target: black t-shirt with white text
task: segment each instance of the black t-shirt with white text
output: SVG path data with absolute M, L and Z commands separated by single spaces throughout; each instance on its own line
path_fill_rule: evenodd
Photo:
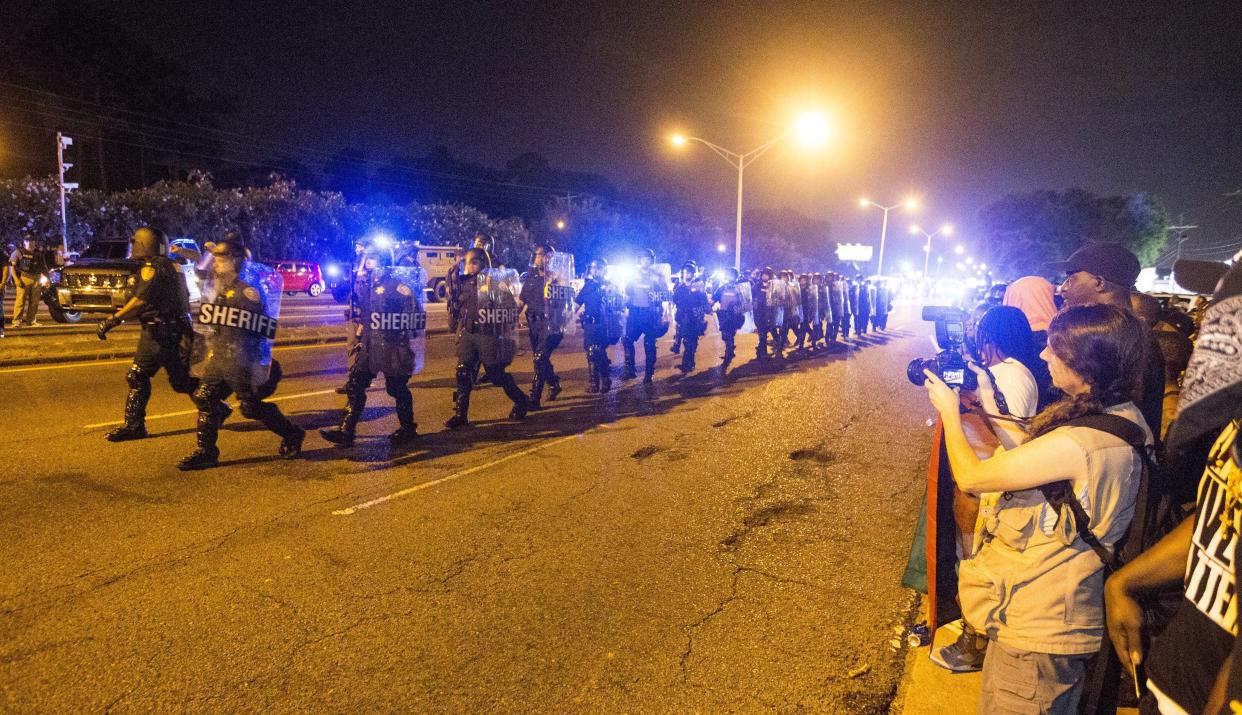
M 1237 563 L 1240 541 L 1238 533 L 1242 520 L 1236 510 L 1231 514 L 1232 528 L 1222 529 L 1221 515 L 1225 511 L 1229 487 L 1238 488 L 1242 475 L 1230 455 L 1230 448 L 1237 434 L 1238 426 L 1235 421 L 1224 429 L 1210 452 L 1199 486 L 1194 525 L 1184 581 L 1184 598 L 1175 616 L 1153 643 L 1145 664 L 1150 684 L 1189 713 L 1202 713 L 1221 667 L 1232 649 L 1237 631 Z

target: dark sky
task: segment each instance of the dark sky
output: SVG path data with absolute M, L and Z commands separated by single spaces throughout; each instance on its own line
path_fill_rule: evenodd
M 708 215 L 731 227 L 736 178 L 724 162 L 701 147 L 681 154 L 668 150 L 667 134 L 680 128 L 738 150 L 751 148 L 782 132 L 788 115 L 802 107 L 826 107 L 839 124 L 837 143 L 817 154 L 781 146 L 755 163 L 747 177 L 748 206 L 790 206 L 833 223 L 837 240 L 872 240 L 881 216 L 856 207 L 860 194 L 891 203 L 914 192 L 926 203 L 917 220 L 932 224 L 952 220 L 968 240 L 978 209 L 1007 192 L 1080 187 L 1100 193 L 1154 192 L 1177 214 L 1202 226 L 1186 249 L 1218 256 L 1221 246 L 1242 242 L 1242 200 L 1221 198 L 1242 185 L 1242 3 L 1118 2 L 749 3 L 547 2 L 543 3 L 229 2 L 112 3 L 108 11 L 178 59 L 206 89 L 235 97 L 240 108 L 227 126 L 267 142 L 287 142 L 329 152 L 350 144 L 381 160 L 443 144 L 461 158 L 496 166 L 526 150 L 543 153 L 557 166 L 603 173 L 624 187 L 657 177 L 690 186 Z M 7 0 L 8 33 L 45 16 L 56 3 Z M 903 217 L 889 228 L 895 258 L 922 259 Z

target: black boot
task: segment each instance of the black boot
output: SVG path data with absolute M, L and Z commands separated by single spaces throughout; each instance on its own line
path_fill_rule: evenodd
M 456 372 L 457 389 L 454 393 L 454 414 L 445 424 L 446 428 L 453 430 L 469 426 L 468 415 L 470 397 L 476 369 L 463 365 L 458 365 Z
M 561 383 L 559 377 L 553 375 L 548 382 L 549 386 L 548 401 L 556 401 L 562 391 Z
M 318 430 L 325 440 L 342 447 L 346 448 L 354 446 L 356 427 L 365 407 L 366 396 L 365 388 L 360 392 L 354 388 L 346 391 L 347 398 L 341 423 L 338 428 Z
M 412 443 L 419 439 L 420 435 L 417 432 L 417 424 L 412 422 L 408 424 L 403 424 L 395 431 L 389 435 L 389 441 L 392 446 L 404 446 Z
M 216 444 L 220 419 L 220 414 L 218 408 L 205 410 L 200 407 L 197 419 L 197 430 L 196 435 L 197 449 L 177 465 L 181 471 L 189 471 L 217 467 L 219 454 Z
M 290 432 L 283 436 L 278 452 L 279 456 L 285 459 L 293 459 L 300 455 L 306 432 L 300 428 L 294 427 L 295 432 Z
M 545 385 L 545 381 L 543 377 L 540 373 L 540 369 L 536 362 L 536 373 L 533 379 L 531 390 L 528 401 L 529 403 L 529 409 L 537 411 L 542 409 L 541 401 Z
M 623 342 L 624 361 L 624 365 L 621 376 L 622 381 L 637 378 L 635 348 L 633 343 Z
M 150 379 L 136 368 L 132 368 L 127 375 L 127 382 L 130 388 L 127 394 L 123 414 L 124 424 L 120 427 L 111 431 L 105 436 L 108 441 L 119 442 L 146 438 L 148 434 L 145 425 L 145 418 L 146 408 L 151 392 Z
M 600 392 L 600 378 L 598 366 L 593 356 L 588 354 L 588 383 L 587 394 L 594 394 Z
M 515 420 L 521 420 L 525 418 L 531 406 L 526 396 L 517 385 L 512 375 L 502 371 L 492 376 L 494 384 L 498 384 L 513 402 L 514 406 L 509 414 L 509 418 Z
M 644 384 L 652 384 L 656 365 L 656 358 L 654 348 L 645 352 L 645 372 L 643 380 Z

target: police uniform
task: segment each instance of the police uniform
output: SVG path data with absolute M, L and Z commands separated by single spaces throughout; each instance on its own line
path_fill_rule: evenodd
M 842 280 L 834 273 L 830 273 L 827 278 L 827 298 L 830 312 L 827 330 L 829 342 L 835 342 L 842 328 L 842 323 L 845 318 L 845 301 Z
M 858 298 L 857 309 L 855 313 L 855 333 L 858 335 L 864 334 L 868 332 L 868 326 L 872 316 L 871 313 L 874 302 L 874 288 L 869 281 L 861 281 L 858 286 Z
M 29 325 L 35 322 L 40 294 L 39 278 L 42 271 L 42 259 L 38 251 L 20 246 L 13 253 L 11 257 L 16 293 L 12 321 L 14 325 Z
M 388 437 L 392 444 L 403 444 L 418 438 L 414 417 L 412 396 L 408 383 L 415 370 L 416 355 L 410 341 L 425 332 L 425 316 L 420 300 L 421 268 L 393 269 L 376 268 L 361 270 L 355 275 L 348 347 L 348 373 L 345 385 L 346 403 L 340 426 L 336 429 L 320 430 L 321 435 L 330 442 L 347 447 L 353 444 L 357 425 L 365 408 L 368 389 L 378 374 L 384 374 L 385 392 L 393 398 L 399 428 Z M 411 275 L 406 277 L 401 271 L 409 271 Z
M 662 302 L 669 298 L 668 289 L 661 274 L 648 266 L 639 268 L 638 276 L 626 287 L 627 299 L 626 329 L 622 340 L 625 363 L 622 379 L 630 379 L 637 376 L 635 343 L 641 337 L 643 341 L 645 364 L 644 381 L 650 382 L 654 376 L 656 361 L 656 345 L 658 338 L 666 334 L 669 326 L 664 318 Z
M 679 368 L 683 373 L 695 370 L 695 359 L 699 340 L 707 331 L 706 317 L 710 304 L 701 282 L 678 283 L 673 293 L 673 302 L 676 308 L 675 320 L 684 345 L 682 360 Z
M 619 340 L 622 332 L 620 318 L 622 309 L 620 296 L 615 287 L 605 279 L 588 277 L 575 298 L 575 303 L 583 306 L 582 321 L 584 332 L 584 346 L 588 363 L 589 393 L 607 393 L 611 388 L 611 369 L 608 348 Z
M 735 356 L 735 334 L 745 325 L 745 313 L 739 310 L 741 306 L 739 301 L 732 301 L 728 307 L 724 302 L 725 292 L 731 288 L 730 284 L 724 284 L 717 289 L 712 297 L 712 302 L 722 304 L 717 313 L 718 326 L 725 349 L 722 364 L 722 369 L 727 370 Z M 742 283 L 743 279 L 737 279 L 734 284 Z
M 767 308 L 767 284 L 760 277 L 751 280 L 751 288 L 754 311 L 754 317 L 758 341 L 756 351 L 756 359 L 765 359 L 769 358 L 768 349 L 768 342 L 772 327 L 769 312 Z
M 515 405 L 509 416 L 513 419 L 523 419 L 529 408 L 528 400 L 506 369 L 516 355 L 515 329 L 517 320 L 516 300 L 512 305 L 485 305 L 480 302 L 479 275 L 459 275 L 455 287 L 457 299 L 454 304 L 455 311 L 450 317 L 451 325 L 457 330 L 455 412 L 446 425 L 450 430 L 469 425 L 468 412 L 474 377 L 481 366 L 491 382 L 502 388 Z
M 231 393 L 236 395 L 243 417 L 256 420 L 282 438 L 279 453 L 284 459 L 299 455 L 305 432 L 290 421 L 274 403 L 264 401 L 265 386 L 256 383 L 255 375 L 264 373 L 259 369 L 276 327 L 275 316 L 267 315 L 259 289 L 239 277 L 220 282 L 213 299 L 200 305 L 197 320 L 211 331 L 199 385 L 191 397 L 198 408 L 196 439 L 198 449 L 178 465 L 183 470 L 200 469 L 216 466 L 219 452 L 217 447 L 218 429 L 225 416 L 224 401 Z M 244 261 L 238 253 L 237 263 Z
M 145 420 L 146 409 L 151 393 L 151 379 L 160 369 L 164 370 L 170 385 L 175 392 L 191 395 L 200 383 L 190 373 L 190 358 L 194 337 L 189 315 L 190 310 L 188 292 L 183 275 L 174 262 L 165 256 L 157 255 L 145 258 L 137 274 L 133 297 L 144 304 L 137 318 L 142 327 L 132 365 L 126 377 L 129 388 L 124 409 L 124 425 L 106 435 L 111 442 L 146 437 Z
M 549 307 L 563 306 L 568 300 L 560 292 L 571 289 L 567 286 L 557 286 L 547 274 L 535 269 L 530 272 L 522 286 L 519 300 L 525 305 L 529 336 L 534 362 L 534 375 L 529 400 L 531 409 L 540 409 L 545 385 L 549 388 L 549 399 L 554 401 L 561 391 L 561 384 L 550 357 L 563 340 L 563 330 L 552 318 Z

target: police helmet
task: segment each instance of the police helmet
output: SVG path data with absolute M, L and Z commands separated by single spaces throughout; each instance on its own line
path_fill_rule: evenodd
M 248 250 L 245 246 L 239 232 L 235 230 L 228 230 L 222 240 L 210 244 L 209 250 L 212 254 L 217 255 L 229 256 L 237 260 L 243 260 L 247 258 L 249 254 Z
M 142 258 L 165 254 L 167 252 L 168 238 L 166 234 L 159 229 L 147 226 L 136 229 L 131 239 L 131 257 Z
M 656 255 L 654 251 L 649 248 L 641 249 L 636 253 L 640 261 L 643 258 L 649 258 L 653 263 L 656 259 Z

